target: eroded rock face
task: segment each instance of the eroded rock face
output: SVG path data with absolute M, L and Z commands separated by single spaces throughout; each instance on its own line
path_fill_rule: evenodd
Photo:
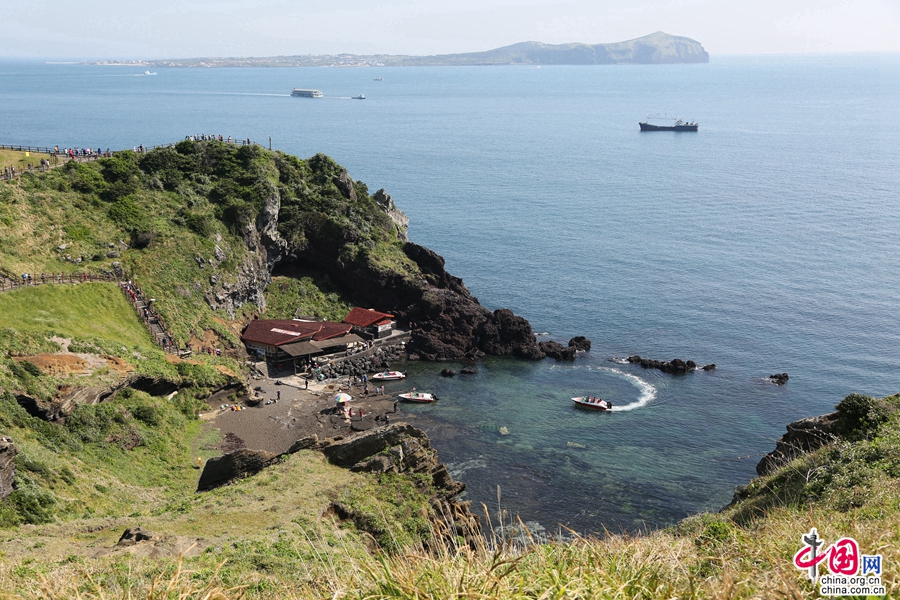
M 758 475 L 763 476 L 771 473 L 800 455 L 811 451 L 835 440 L 837 436 L 833 432 L 833 428 L 838 416 L 837 412 L 798 420 L 786 426 L 787 432 L 776 443 L 776 448 L 764 457 L 758 464 L 756 468 Z
M 399 238 L 404 242 L 408 242 L 408 236 L 407 234 L 409 222 L 409 218 L 400 210 L 394 205 L 392 197 L 386 193 L 383 188 L 374 193 L 373 199 L 383 208 L 394 223 L 396 227 Z
M 278 455 L 269 452 L 249 450 L 244 448 L 219 457 L 209 459 L 205 465 L 198 484 L 197 492 L 207 491 L 234 481 L 257 473 L 278 460 Z
M 5 499 L 13 490 L 13 484 L 15 469 L 14 458 L 18 454 L 18 450 L 11 438 L 4 436 L 0 436 L 0 500 Z
M 431 482 L 429 503 L 431 510 L 430 519 L 440 535 L 451 541 L 460 536 L 474 546 L 476 536 L 480 536 L 481 526 L 478 517 L 470 512 L 470 502 L 458 502 L 453 499 L 465 490 L 465 483 L 453 480 L 445 465 L 438 462 L 437 454 L 424 432 L 405 423 L 399 423 L 364 432 L 324 447 L 323 452 L 332 463 L 349 468 L 354 471 L 381 473 L 388 472 L 430 475 Z M 355 515 L 346 506 L 334 505 L 333 510 L 341 519 L 354 519 Z

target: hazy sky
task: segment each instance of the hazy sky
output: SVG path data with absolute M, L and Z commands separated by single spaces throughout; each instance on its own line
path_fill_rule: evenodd
M 209 56 L 264 56 L 281 54 L 370 53 L 431 54 L 485 50 L 521 41 L 601 43 L 631 39 L 660 30 L 697 39 L 712 54 L 900 51 L 900 0 L 626 0 L 326 0 L 4 0 L 0 33 L 0 56 L 155 58 Z

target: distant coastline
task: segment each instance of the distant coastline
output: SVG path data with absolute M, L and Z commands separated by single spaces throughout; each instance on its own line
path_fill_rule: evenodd
M 574 43 L 553 45 L 530 41 L 481 52 L 423 56 L 378 54 L 372 55 L 341 54 L 335 55 L 305 55 L 262 57 L 211 57 L 176 59 L 119 61 L 111 60 L 86 63 L 95 65 L 120 66 L 195 68 L 277 67 L 374 67 L 397 66 L 490 66 L 513 65 L 596 65 L 709 63 L 709 55 L 698 40 L 657 32 L 636 39 L 613 43 L 595 44 Z

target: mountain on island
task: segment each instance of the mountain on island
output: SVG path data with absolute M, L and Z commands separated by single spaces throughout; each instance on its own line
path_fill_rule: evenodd
M 547 44 L 531 41 L 480 52 L 423 56 L 378 54 L 370 55 L 341 54 L 335 55 L 302 55 L 269 57 L 168 59 L 127 63 L 107 61 L 101 64 L 131 64 L 155 67 L 233 67 L 364 66 L 488 66 L 511 65 L 583 65 L 708 63 L 710 58 L 700 42 L 687 37 L 674 36 L 661 31 L 639 38 L 621 42 L 598 44 L 573 43 L 563 44 Z
M 444 55 L 417 58 L 422 64 L 473 65 L 500 65 L 519 64 L 552 65 L 631 64 L 708 63 L 709 56 L 700 43 L 690 38 L 670 35 L 661 31 L 639 38 L 621 42 L 589 45 L 584 43 L 548 44 L 532 41 L 519 43 L 483 52 Z

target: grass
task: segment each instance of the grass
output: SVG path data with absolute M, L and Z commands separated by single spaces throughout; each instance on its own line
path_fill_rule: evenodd
M 49 335 L 55 334 L 80 339 L 99 339 L 130 347 L 153 347 L 148 334 L 124 295 L 115 283 L 84 283 L 75 285 L 44 285 L 21 288 L 0 294 L 0 327 Z
M 266 308 L 265 317 L 271 319 L 289 319 L 298 314 L 336 322 L 341 322 L 353 306 L 343 300 L 328 281 L 305 276 L 306 277 L 273 277 L 265 292 Z
M 0 172 L 4 167 L 15 166 L 17 170 L 23 171 L 27 170 L 29 164 L 38 167 L 40 166 L 41 159 L 51 160 L 51 154 L 46 154 L 33 152 L 27 153 L 23 151 L 0 149 Z

